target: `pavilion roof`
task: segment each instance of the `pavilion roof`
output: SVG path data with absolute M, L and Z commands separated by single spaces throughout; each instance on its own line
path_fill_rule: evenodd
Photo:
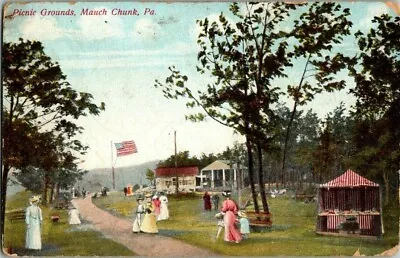
M 334 179 L 324 184 L 321 184 L 320 187 L 324 188 L 345 187 L 359 187 L 364 186 L 379 187 L 379 184 L 377 184 L 371 181 L 366 178 L 361 176 L 353 171 L 349 169 L 345 172 L 345 173 Z
M 202 169 L 202 171 L 209 170 L 219 170 L 230 169 L 232 168 L 228 165 L 229 163 L 230 162 L 223 160 L 216 160 Z

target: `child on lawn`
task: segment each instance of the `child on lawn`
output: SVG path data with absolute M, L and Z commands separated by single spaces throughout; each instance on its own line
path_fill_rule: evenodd
M 245 211 L 239 211 L 238 214 L 240 226 L 240 232 L 242 236 L 242 239 L 247 239 L 250 232 L 249 219 L 248 221 L 247 215 Z
M 219 219 L 218 220 L 217 225 L 217 231 L 216 238 L 217 240 L 222 230 L 225 226 L 224 225 L 224 216 L 222 212 L 215 214 L 215 218 Z

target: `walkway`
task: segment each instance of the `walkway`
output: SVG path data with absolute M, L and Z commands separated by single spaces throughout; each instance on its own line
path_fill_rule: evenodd
M 175 239 L 155 234 L 154 235 L 142 233 L 136 234 L 131 232 L 132 224 L 130 221 L 116 217 L 105 211 L 99 208 L 93 204 L 90 197 L 83 199 L 75 199 L 72 201 L 76 206 L 84 219 L 89 221 L 100 231 L 109 238 L 124 245 L 140 256 L 171 256 L 175 257 L 190 256 L 216 256 L 215 254 L 207 250 L 196 247 Z

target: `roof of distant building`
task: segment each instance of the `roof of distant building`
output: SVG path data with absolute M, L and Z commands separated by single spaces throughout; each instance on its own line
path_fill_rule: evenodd
M 160 167 L 155 170 L 156 177 L 172 177 L 177 175 L 178 176 L 195 176 L 199 174 L 199 170 L 198 167 L 194 166 L 186 166 L 184 167 L 176 167 L 178 168 L 172 167 Z
M 203 168 L 202 171 L 207 170 L 217 170 L 230 169 L 232 168 L 228 165 L 229 163 L 229 161 L 223 160 L 217 160 Z

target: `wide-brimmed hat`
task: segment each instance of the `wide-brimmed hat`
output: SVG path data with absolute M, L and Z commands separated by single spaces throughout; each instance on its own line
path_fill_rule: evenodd
M 140 200 L 144 200 L 143 196 L 138 196 L 136 200 L 139 201 Z
M 231 191 L 227 190 L 225 191 L 223 191 L 222 194 L 223 196 L 227 197 L 231 196 Z
M 40 199 L 39 196 L 32 196 L 29 200 L 30 202 L 35 203 L 39 202 Z
M 152 193 L 146 193 L 145 196 L 147 198 L 151 198 L 153 196 Z
M 239 211 L 238 214 L 238 216 L 243 218 L 247 218 L 247 215 L 245 211 Z

